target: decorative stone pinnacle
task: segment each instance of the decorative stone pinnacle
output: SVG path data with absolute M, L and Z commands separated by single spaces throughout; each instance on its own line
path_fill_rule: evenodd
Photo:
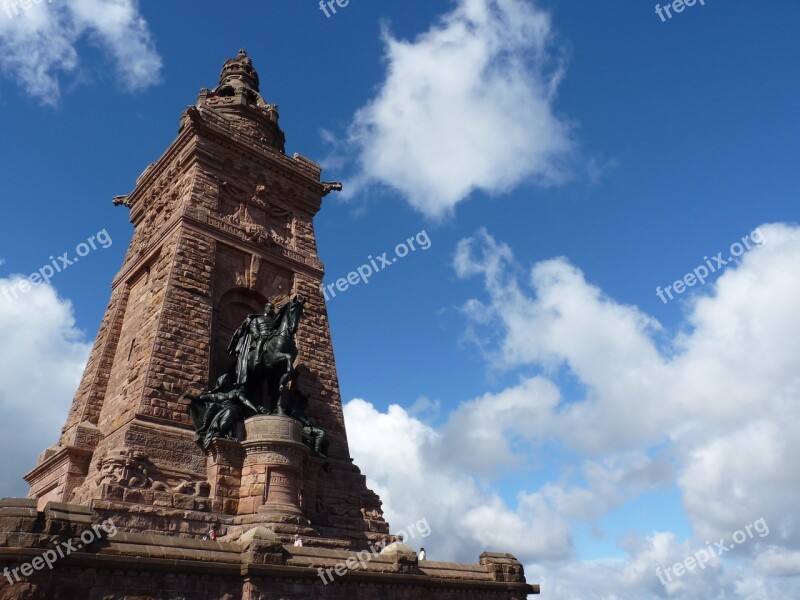
M 238 82 L 258 93 L 259 91 L 259 77 L 257 71 L 254 69 L 252 61 L 248 56 L 245 49 L 240 49 L 238 55 L 234 58 L 229 59 L 224 63 L 220 77 L 220 86 L 234 84 Z

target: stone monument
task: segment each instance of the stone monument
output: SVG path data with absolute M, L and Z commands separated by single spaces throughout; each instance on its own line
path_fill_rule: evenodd
M 508 554 L 484 553 L 477 565 L 419 562 L 415 553 L 391 534 L 378 498 L 350 457 L 325 303 L 321 290 L 323 267 L 317 254 L 313 222 L 325 196 L 342 185 L 321 180 L 321 167 L 299 155 L 287 156 L 276 105 L 265 102 L 252 61 L 244 50 L 224 64 L 217 88 L 201 90 L 196 103 L 183 112 L 177 137 L 159 159 L 144 170 L 132 192 L 113 201 L 129 209 L 135 231 L 123 265 L 111 286 L 111 298 L 58 444 L 45 450 L 25 478 L 30 486 L 29 498 L 0 500 L 0 569 L 0 598 L 173 598 L 279 599 L 284 598 L 521 599 L 539 589 L 526 583 L 520 563 Z

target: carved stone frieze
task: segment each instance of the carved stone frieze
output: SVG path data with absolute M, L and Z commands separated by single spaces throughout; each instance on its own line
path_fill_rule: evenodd
M 210 487 L 207 482 L 187 479 L 171 479 L 164 476 L 148 459 L 144 453 L 125 449 L 109 452 L 97 462 L 97 472 L 95 483 L 99 486 L 105 484 L 121 485 L 130 488 L 152 489 L 158 491 L 167 491 L 201 497 L 208 497 Z

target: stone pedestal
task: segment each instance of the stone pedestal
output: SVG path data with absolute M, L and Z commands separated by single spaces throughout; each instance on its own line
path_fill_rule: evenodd
M 300 504 L 300 494 L 304 463 L 311 452 L 302 441 L 302 425 L 292 418 L 260 414 L 245 421 L 246 438 L 242 443 L 245 454 L 242 471 L 238 511 L 239 515 L 259 514 L 264 516 L 265 522 L 306 524 Z

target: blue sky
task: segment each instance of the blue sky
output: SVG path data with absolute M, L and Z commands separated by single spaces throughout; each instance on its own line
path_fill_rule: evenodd
M 47 414 L 35 432 L 24 433 L 32 403 L 10 387 L 0 394 L 0 406 L 21 418 L 0 426 L 2 445 L 17 451 L 20 463 L 3 467 L 4 496 L 25 494 L 20 477 L 57 435 L 132 233 L 126 209 L 111 204 L 174 139 L 182 109 L 194 103 L 200 87 L 214 87 L 223 61 L 245 47 L 260 74 L 262 95 L 279 105 L 288 148 L 324 164 L 324 179 L 345 181 L 345 193 L 328 196 L 314 224 L 328 284 L 424 230 L 431 248 L 416 251 L 327 302 L 352 451 L 396 523 L 427 516 L 433 527 L 428 556 L 473 561 L 487 545 L 516 553 L 551 598 L 789 598 L 800 593 L 800 531 L 783 498 L 797 494 L 800 481 L 792 473 L 797 358 L 798 223 L 798 80 L 800 4 L 705 0 L 662 22 L 650 3 L 575 3 L 516 0 L 381 3 L 356 0 L 327 18 L 314 1 L 241 2 L 225 9 L 218 3 L 51 0 L 10 18 L 0 3 L 0 110 L 3 207 L 0 282 L 8 286 L 104 229 L 112 240 L 22 298 L 0 304 L 5 340 L 0 346 L 5 381 L 32 385 Z M 715 536 L 720 539 L 763 516 L 774 533 L 742 545 L 740 554 L 663 586 L 655 574 Z M 764 243 L 666 304 L 655 294 L 758 228 Z M 57 364 L 57 377 L 32 364 L 38 359 Z M 391 470 L 400 455 L 408 465 Z

